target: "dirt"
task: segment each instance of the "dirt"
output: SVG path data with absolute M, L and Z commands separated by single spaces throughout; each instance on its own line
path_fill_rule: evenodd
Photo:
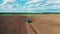
M 60 34 L 60 14 L 34 14 L 30 16 L 0 16 L 0 34 Z M 32 20 L 32 23 L 25 23 L 25 19 L 27 19 L 28 18 Z
M 0 16 L 0 34 L 27 34 L 26 25 L 25 27 L 26 23 L 25 25 L 24 20 L 27 18 L 24 16 Z
M 37 34 L 60 34 L 60 14 L 36 14 L 30 17 L 33 21 L 33 22 L 29 25 L 33 27 Z M 39 17 L 37 18 L 33 16 L 35 16 Z

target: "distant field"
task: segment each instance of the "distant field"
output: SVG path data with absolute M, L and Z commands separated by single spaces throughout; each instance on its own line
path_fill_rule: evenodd
M 17 14 L 8 14 L 10 13 L 6 14 L 8 13 L 4 14 L 5 13 L 1 14 L 0 15 L 1 16 L 16 16 L 14 15 L 23 16 L 27 16 L 38 15 L 43 15 L 41 14 L 45 15 L 42 13 L 38 14 L 40 13 L 34 13 L 36 14 L 32 13 L 23 13 L 19 14 L 21 13 Z M 47 12 L 46 14 L 48 14 Z M 53 14 L 54 14 L 54 13 L 53 12 Z
M 34 14 L 31 16 L 30 17 L 33 21 L 31 24 L 37 34 L 60 34 L 60 14 Z M 30 31 L 29 29 L 29 33 L 30 32 L 33 30 Z M 39 18 L 36 18 L 37 16 Z M 33 34 L 34 32 L 35 31 L 32 32 Z M 35 15 L 36 17 L 34 17 Z M 28 27 L 27 26 L 27 28 L 28 28 Z
M 0 14 L 0 16 L 30 16 L 32 14 Z

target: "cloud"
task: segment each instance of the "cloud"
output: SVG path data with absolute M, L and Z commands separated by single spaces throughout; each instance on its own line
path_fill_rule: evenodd
M 46 9 L 40 6 L 42 4 L 37 2 L 43 2 L 40 0 L 33 0 L 31 1 L 27 1 L 26 4 L 22 9 L 25 10 L 25 9 L 30 11 L 31 10 L 36 10 L 38 9 L 41 10 L 39 9 L 44 10 Z M 34 3 L 35 3 L 35 4 L 34 5 Z M 29 6 L 26 6 L 27 5 Z
M 3 0 L 4 2 L 2 4 L 0 4 L 1 7 L 0 7 L 0 9 L 2 9 L 7 11 L 7 10 L 17 10 L 19 4 L 15 3 L 16 2 L 16 0 Z M 14 7 L 14 6 L 16 6 Z M 3 7 L 5 7 L 3 8 Z M 11 3 L 11 4 L 10 4 Z M 1 8 L 2 7 L 2 8 Z M 16 8 L 15 8 L 16 7 Z
M 18 0 L 3 0 L 4 2 L 1 4 L 0 5 L 1 6 L 0 9 L 7 10 L 8 11 L 12 10 L 11 11 L 15 10 L 13 11 L 17 11 L 17 10 L 21 12 L 21 11 L 26 12 L 31 12 L 39 10 L 45 10 L 50 9 L 54 8 L 52 9 L 56 8 L 54 9 L 60 9 L 60 5 L 56 5 L 59 4 L 60 4 L 60 0 L 19 0 L 21 2 L 19 3 L 20 2 L 17 3 Z M 26 1 L 24 4 L 24 6 L 21 1 Z M 9 3 L 10 3 L 10 4 L 9 5 Z M 2 7 L 4 8 L 1 8 Z
M 45 0 L 30 0 L 32 1 L 27 1 L 26 4 L 32 4 L 40 2 L 43 2 Z
M 9 2 L 15 2 L 17 0 L 3 0 L 3 2 L 4 3 L 0 4 L 0 6 L 3 6 Z

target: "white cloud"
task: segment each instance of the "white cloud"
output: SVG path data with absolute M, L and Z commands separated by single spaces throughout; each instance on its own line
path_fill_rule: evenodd
M 60 8 L 60 7 L 59 7 L 60 5 L 59 6 L 55 6 L 54 5 L 50 7 L 52 8 L 46 7 L 46 6 L 50 4 L 59 4 L 60 3 L 60 0 L 47 0 L 46 3 L 42 4 L 43 3 L 37 3 L 42 1 L 41 0 L 31 0 L 33 1 L 29 1 L 25 3 L 29 5 L 30 6 L 25 6 L 21 9 L 24 10 L 30 11 L 37 10 L 42 10 L 51 9 L 55 7 L 57 10 L 57 8 Z M 34 3 L 35 3 L 35 4 L 34 5 Z M 34 8 L 33 9 L 33 7 L 34 7 Z
M 0 8 L 0 9 L 7 10 L 14 10 L 13 6 L 16 4 L 8 4 L 9 2 L 12 3 L 16 2 L 16 0 L 2 0 L 5 1 L 1 4 L 0 5 L 2 8 Z M 18 6 L 18 4 L 15 5 Z
M 60 9 L 60 5 L 54 5 L 53 8 L 55 9 L 57 9 L 55 8 Z
M 43 0 L 30 0 L 32 1 L 27 1 L 26 4 L 31 4 L 41 2 L 45 1 Z
M 60 4 L 60 0 L 47 0 L 49 1 L 45 1 L 47 2 L 41 6 L 45 6 L 51 4 Z
M 31 1 L 27 1 L 26 4 L 30 5 L 28 6 L 25 5 L 22 9 L 23 11 L 25 9 L 30 11 L 31 10 L 35 10 L 40 9 L 44 10 L 46 8 L 41 8 L 40 5 L 42 4 L 37 2 L 42 2 L 44 0 L 33 0 Z M 37 4 L 34 4 L 35 3 Z M 33 8 L 34 7 L 36 8 Z
M 15 2 L 17 0 L 3 0 L 3 2 L 4 3 L 0 4 L 0 6 L 3 6 L 9 2 Z
M 46 9 L 52 9 L 48 7 L 46 8 L 46 5 L 49 5 L 49 4 L 60 4 L 60 0 L 47 0 L 46 3 L 42 4 L 43 3 L 43 1 L 45 1 L 45 0 L 31 0 L 32 1 L 28 0 L 22 8 L 22 9 L 18 9 L 19 7 L 18 6 L 21 6 L 19 4 L 16 4 L 16 6 L 17 8 L 12 8 L 14 5 L 7 5 L 7 8 L 6 8 L 5 4 L 7 4 L 8 2 L 15 2 L 15 0 L 3 0 L 4 2 L 2 4 L 0 4 L 0 6 L 3 6 L 3 8 L 4 10 L 20 10 L 20 11 L 28 11 L 29 12 L 29 11 L 34 11 L 34 10 L 46 10 Z M 57 9 L 57 8 L 60 8 L 60 7 L 59 7 L 60 5 L 59 6 L 56 6 L 56 5 L 51 8 L 56 8 Z M 39 2 L 42 2 L 42 3 L 39 3 Z M 22 0 L 20 0 L 21 2 Z M 9 8 L 7 9 L 7 8 Z M 25 1 L 25 0 L 24 0 Z

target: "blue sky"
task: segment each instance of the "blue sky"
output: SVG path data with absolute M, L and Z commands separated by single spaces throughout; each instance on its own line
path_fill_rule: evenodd
M 36 13 L 49 12 L 60 12 L 60 0 L 0 0 L 0 12 L 12 12 L 25 13 Z

